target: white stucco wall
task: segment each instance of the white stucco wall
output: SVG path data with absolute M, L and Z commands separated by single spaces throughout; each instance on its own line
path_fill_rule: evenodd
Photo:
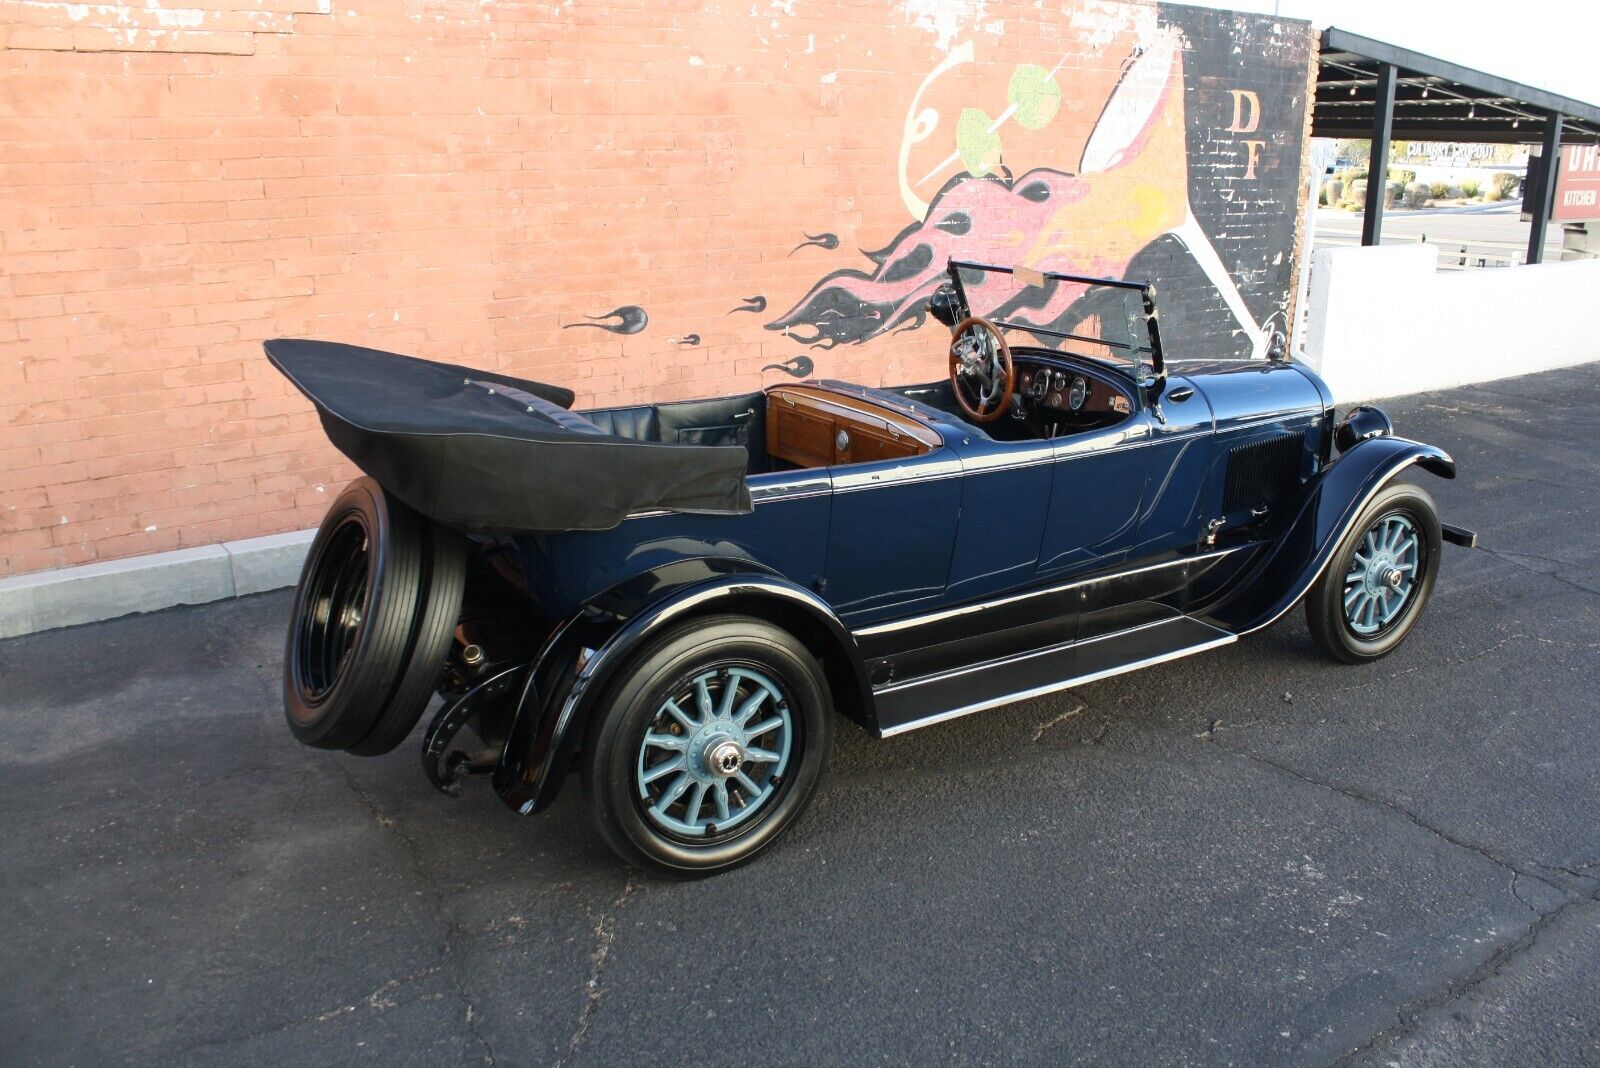
M 1438 248 L 1427 244 L 1319 249 L 1314 252 L 1304 359 L 1324 377 L 1340 404 L 1511 377 L 1600 359 L 1600 260 L 1446 272 L 1436 271 Z

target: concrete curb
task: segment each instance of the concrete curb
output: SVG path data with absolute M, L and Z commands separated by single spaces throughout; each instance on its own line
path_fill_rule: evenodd
M 0 639 L 186 604 L 205 603 L 294 585 L 314 533 L 313 529 L 134 557 L 0 579 Z

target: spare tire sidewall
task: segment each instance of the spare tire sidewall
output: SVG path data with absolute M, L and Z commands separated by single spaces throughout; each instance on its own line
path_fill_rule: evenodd
M 364 738 L 382 712 L 404 669 L 410 653 L 423 576 L 425 543 L 420 516 L 386 495 L 373 479 L 363 477 L 350 484 L 331 507 L 317 533 L 303 569 L 294 602 L 285 654 L 283 698 L 289 728 L 301 742 L 322 748 L 344 749 Z M 366 589 L 360 604 L 359 629 L 328 684 L 320 688 L 308 684 L 309 663 L 303 649 L 312 620 L 313 602 L 323 584 L 319 570 L 327 566 L 341 531 L 353 522 L 365 530 Z

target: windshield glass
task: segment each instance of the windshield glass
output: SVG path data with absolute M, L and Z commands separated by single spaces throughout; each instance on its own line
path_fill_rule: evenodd
M 949 268 L 968 314 L 987 319 L 999 327 L 1011 346 L 1028 346 L 1098 360 L 1137 380 L 1153 373 L 1159 354 L 1159 337 L 1154 318 L 1153 291 L 1148 284 L 1044 272 L 953 260 Z

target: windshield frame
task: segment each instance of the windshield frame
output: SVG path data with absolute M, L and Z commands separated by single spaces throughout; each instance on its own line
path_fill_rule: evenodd
M 1128 378 L 1141 387 L 1159 389 L 1167 379 L 1155 301 L 1156 292 L 1154 284 L 1148 281 L 1103 278 L 966 260 L 950 259 L 946 268 L 959 304 L 961 319 L 972 315 L 961 276 L 962 269 L 966 269 L 1012 275 L 1030 286 L 1042 286 L 1047 279 L 1138 292 L 1148 335 L 1148 347 L 1004 320 L 991 320 L 997 328 L 1101 346 L 1127 353 L 1133 370 L 1127 365 L 1080 353 L 1057 353 L 1093 360 Z M 1143 356 L 1147 351 L 1150 357 L 1150 376 L 1145 376 Z

